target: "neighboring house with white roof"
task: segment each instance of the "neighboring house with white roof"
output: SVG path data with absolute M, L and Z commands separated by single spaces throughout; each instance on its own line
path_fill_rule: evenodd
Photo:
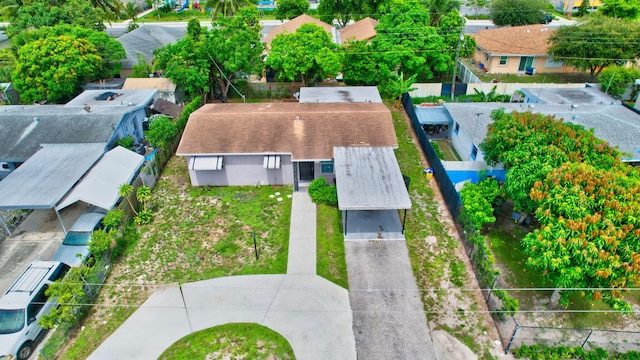
M 185 95 L 184 90 L 180 89 L 168 78 L 158 78 L 155 77 L 151 78 L 127 78 L 124 82 L 122 89 L 127 90 L 158 89 L 157 97 L 166 100 L 175 104 L 181 103 Z

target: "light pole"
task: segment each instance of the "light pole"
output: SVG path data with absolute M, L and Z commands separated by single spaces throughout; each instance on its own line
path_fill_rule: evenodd
M 453 101 L 454 100 L 455 90 L 456 74 L 457 66 L 459 55 L 461 44 L 464 40 L 464 33 L 463 35 L 464 27 L 464 21 L 463 21 L 460 32 L 460 35 L 459 40 L 457 46 L 454 64 L 453 75 L 452 79 L 451 92 L 451 101 Z

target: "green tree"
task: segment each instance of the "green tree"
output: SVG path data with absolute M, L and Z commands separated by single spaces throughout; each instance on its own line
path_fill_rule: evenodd
M 543 0 L 492 0 L 490 8 L 490 17 L 493 23 L 497 26 L 520 26 L 534 24 L 544 23 L 544 19 L 545 15 L 544 10 L 547 3 Z
M 459 12 L 461 4 L 460 0 L 426 0 L 424 2 L 427 7 L 429 11 L 430 17 L 430 26 L 438 27 L 443 16 L 453 11 Z
M 337 51 L 337 46 L 332 41 L 328 33 L 321 27 L 315 24 L 304 24 L 294 33 L 285 33 L 277 35 L 271 44 L 271 49 L 267 57 L 266 64 L 278 72 L 278 78 L 282 80 L 293 81 L 300 79 L 305 87 L 310 80 L 335 76 L 341 70 L 341 62 L 340 55 Z
M 374 54 L 372 46 L 368 44 L 368 41 L 355 41 L 346 43 L 348 44 L 343 48 L 343 79 L 347 85 L 376 85 L 380 82 L 381 76 L 377 56 Z
M 409 1 L 396 4 L 390 12 L 382 16 L 376 29 L 378 34 L 371 42 L 371 51 L 378 63 L 379 77 L 379 83 L 391 77 L 394 72 L 402 72 L 406 74 L 417 74 L 418 80 L 424 80 L 431 79 L 436 73 L 445 72 L 452 66 L 452 59 L 450 50 L 436 28 L 429 26 L 429 12 L 424 6 L 416 2 Z
M 80 266 L 71 268 L 67 274 L 61 279 L 50 285 L 46 292 L 47 296 L 55 298 L 59 306 L 54 306 L 49 313 L 45 315 L 41 318 L 40 323 L 43 327 L 49 329 L 58 324 L 75 324 L 80 317 L 84 308 L 86 308 L 87 298 L 87 289 L 85 285 L 92 269 L 84 264 Z
M 128 76 L 131 78 L 145 78 L 149 77 L 149 75 L 153 73 L 153 67 L 151 63 L 147 61 L 145 57 L 142 53 L 137 53 L 137 64 L 134 65 L 132 73 Z
M 82 0 L 68 0 L 59 2 L 44 0 L 31 0 L 18 8 L 16 17 L 12 19 L 11 23 L 7 29 L 7 36 L 12 37 L 25 29 L 34 29 L 53 26 L 61 24 L 68 24 L 101 31 L 105 30 L 104 19 L 102 12 L 98 11 L 87 2 Z
M 609 66 L 600 72 L 598 79 L 606 93 L 614 97 L 619 98 L 624 94 L 628 87 L 633 86 L 636 79 L 640 79 L 640 69 L 635 67 L 617 66 Z
M 214 25 L 207 38 L 207 46 L 211 61 L 215 61 L 213 65 L 213 72 L 223 100 L 227 99 L 229 88 L 239 75 L 261 74 L 264 64 L 262 58 L 264 50 L 264 45 L 261 41 L 261 26 L 259 22 L 259 13 L 255 7 L 248 7 L 240 10 L 236 16 L 229 18 L 223 18 L 218 21 L 214 21 Z
M 349 22 L 349 21 L 357 18 L 363 14 L 362 9 L 363 2 L 356 0 L 323 0 L 318 4 L 317 11 L 322 21 L 331 24 L 335 20 L 337 21 L 340 27 L 345 27 Z
M 493 178 L 486 178 L 476 184 L 468 183 L 464 185 L 460 192 L 461 201 L 472 223 L 477 231 L 481 231 L 484 225 L 494 223 L 496 220 L 494 213 L 494 202 L 500 193 L 498 182 Z
M 130 184 L 124 183 L 126 184 L 121 184 L 119 188 L 118 193 L 121 197 L 126 198 L 127 201 L 134 215 L 137 215 L 137 212 L 134 207 L 131 201 L 130 196 L 132 194 L 133 190 L 133 186 Z
M 640 14 L 640 3 L 636 0 L 604 0 L 603 2 L 604 4 L 599 8 L 599 12 L 606 16 L 611 17 L 622 19 L 637 20 Z
M 249 6 L 253 3 L 248 0 L 207 0 L 205 3 L 205 8 L 210 8 L 212 17 L 213 18 L 225 17 L 232 16 L 239 12 L 242 7 Z
M 45 100 L 51 103 L 68 100 L 78 93 L 86 82 L 98 78 L 99 70 L 103 65 L 103 61 L 94 45 L 87 40 L 75 38 L 71 36 L 57 36 L 38 40 L 29 43 L 20 48 L 15 68 L 12 74 L 12 79 L 17 91 L 21 94 L 21 101 L 28 103 Z
M 583 0 L 579 6 L 578 9 L 577 16 L 582 17 L 586 16 L 588 14 L 590 5 L 589 0 Z
M 490 0 L 467 0 L 467 5 L 473 7 L 474 9 L 474 17 L 477 18 L 479 10 L 484 8 L 490 4 Z
M 174 141 L 178 131 L 177 125 L 167 116 L 155 116 L 149 125 L 149 128 L 145 135 L 150 144 L 155 147 L 163 147 L 169 144 Z
M 577 25 L 563 26 L 559 27 L 549 38 L 550 46 L 548 51 L 556 60 L 561 61 L 582 71 L 589 71 L 591 75 L 591 81 L 595 81 L 595 76 L 605 68 L 618 62 L 633 61 L 640 53 L 640 23 L 598 16 L 592 16 L 585 22 Z
M 277 3 L 277 7 L 274 11 L 275 18 L 279 20 L 291 19 L 303 14 L 306 13 L 309 8 L 309 2 L 306 0 L 279 0 Z
M 399 74 L 393 74 L 391 78 L 386 81 L 382 86 L 382 93 L 395 99 L 396 101 L 396 107 L 400 109 L 400 101 L 402 94 L 407 93 L 416 89 L 412 87 L 416 80 L 416 74 L 413 75 L 407 78 L 406 79 L 402 72 Z

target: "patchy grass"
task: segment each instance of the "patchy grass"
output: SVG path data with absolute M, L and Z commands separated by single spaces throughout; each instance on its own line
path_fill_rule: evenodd
M 218 359 L 295 359 L 294 354 L 290 345 L 284 337 L 276 332 L 261 325 L 250 323 L 233 323 L 207 329 L 193 333 L 179 340 L 166 350 L 159 358 L 163 360 Z
M 341 214 L 339 208 L 325 205 L 317 205 L 317 214 L 316 218 L 317 226 L 317 274 L 342 287 L 348 290 L 348 282 L 343 231 L 341 223 Z
M 440 151 L 442 155 L 442 160 L 449 161 L 461 161 L 462 159 L 448 140 L 435 140 L 437 141 L 431 141 L 435 148 L 437 146 Z
M 58 356 L 65 359 L 84 359 L 132 314 L 156 288 L 169 284 L 189 282 L 224 276 L 247 274 L 277 274 L 286 272 L 291 204 L 292 187 L 191 187 L 185 160 L 174 156 L 169 162 L 152 193 L 152 198 L 149 203 L 154 212 L 154 221 L 147 226 L 131 229 L 136 233 L 127 235 L 125 241 L 129 246 L 122 256 L 113 263 L 110 274 L 97 299 L 97 303 L 74 339 L 67 339 L 68 347 Z M 258 243 L 259 259 L 255 259 L 253 240 L 254 232 Z
M 489 316 L 478 311 L 476 291 L 462 290 L 471 288 L 472 274 L 460 259 L 463 253 L 461 245 L 452 235 L 452 230 L 447 222 L 442 219 L 448 209 L 439 207 L 433 190 L 435 179 L 427 179 L 423 173 L 423 168 L 428 165 L 422 161 L 420 146 L 414 138 L 410 123 L 403 111 L 393 108 L 392 113 L 399 146 L 395 153 L 403 174 L 412 178 L 409 191 L 413 206 L 407 217 L 405 235 L 414 275 L 420 290 L 430 329 L 444 329 L 464 343 L 481 358 L 491 358 L 488 349 L 493 347 L 491 336 L 487 332 L 493 325 Z

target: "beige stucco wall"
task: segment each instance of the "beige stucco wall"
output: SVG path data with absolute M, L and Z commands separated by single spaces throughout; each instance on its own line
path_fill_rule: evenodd
M 523 71 L 518 71 L 520 63 L 521 56 L 509 56 L 505 65 L 500 65 L 500 56 L 487 56 L 486 52 L 478 48 L 472 57 L 478 66 L 482 63 L 487 70 L 487 73 L 502 74 L 508 74 L 523 73 Z M 537 73 L 562 73 L 575 72 L 575 69 L 564 65 L 560 67 L 545 67 L 548 56 L 544 55 L 545 56 L 535 56 L 534 65 Z

